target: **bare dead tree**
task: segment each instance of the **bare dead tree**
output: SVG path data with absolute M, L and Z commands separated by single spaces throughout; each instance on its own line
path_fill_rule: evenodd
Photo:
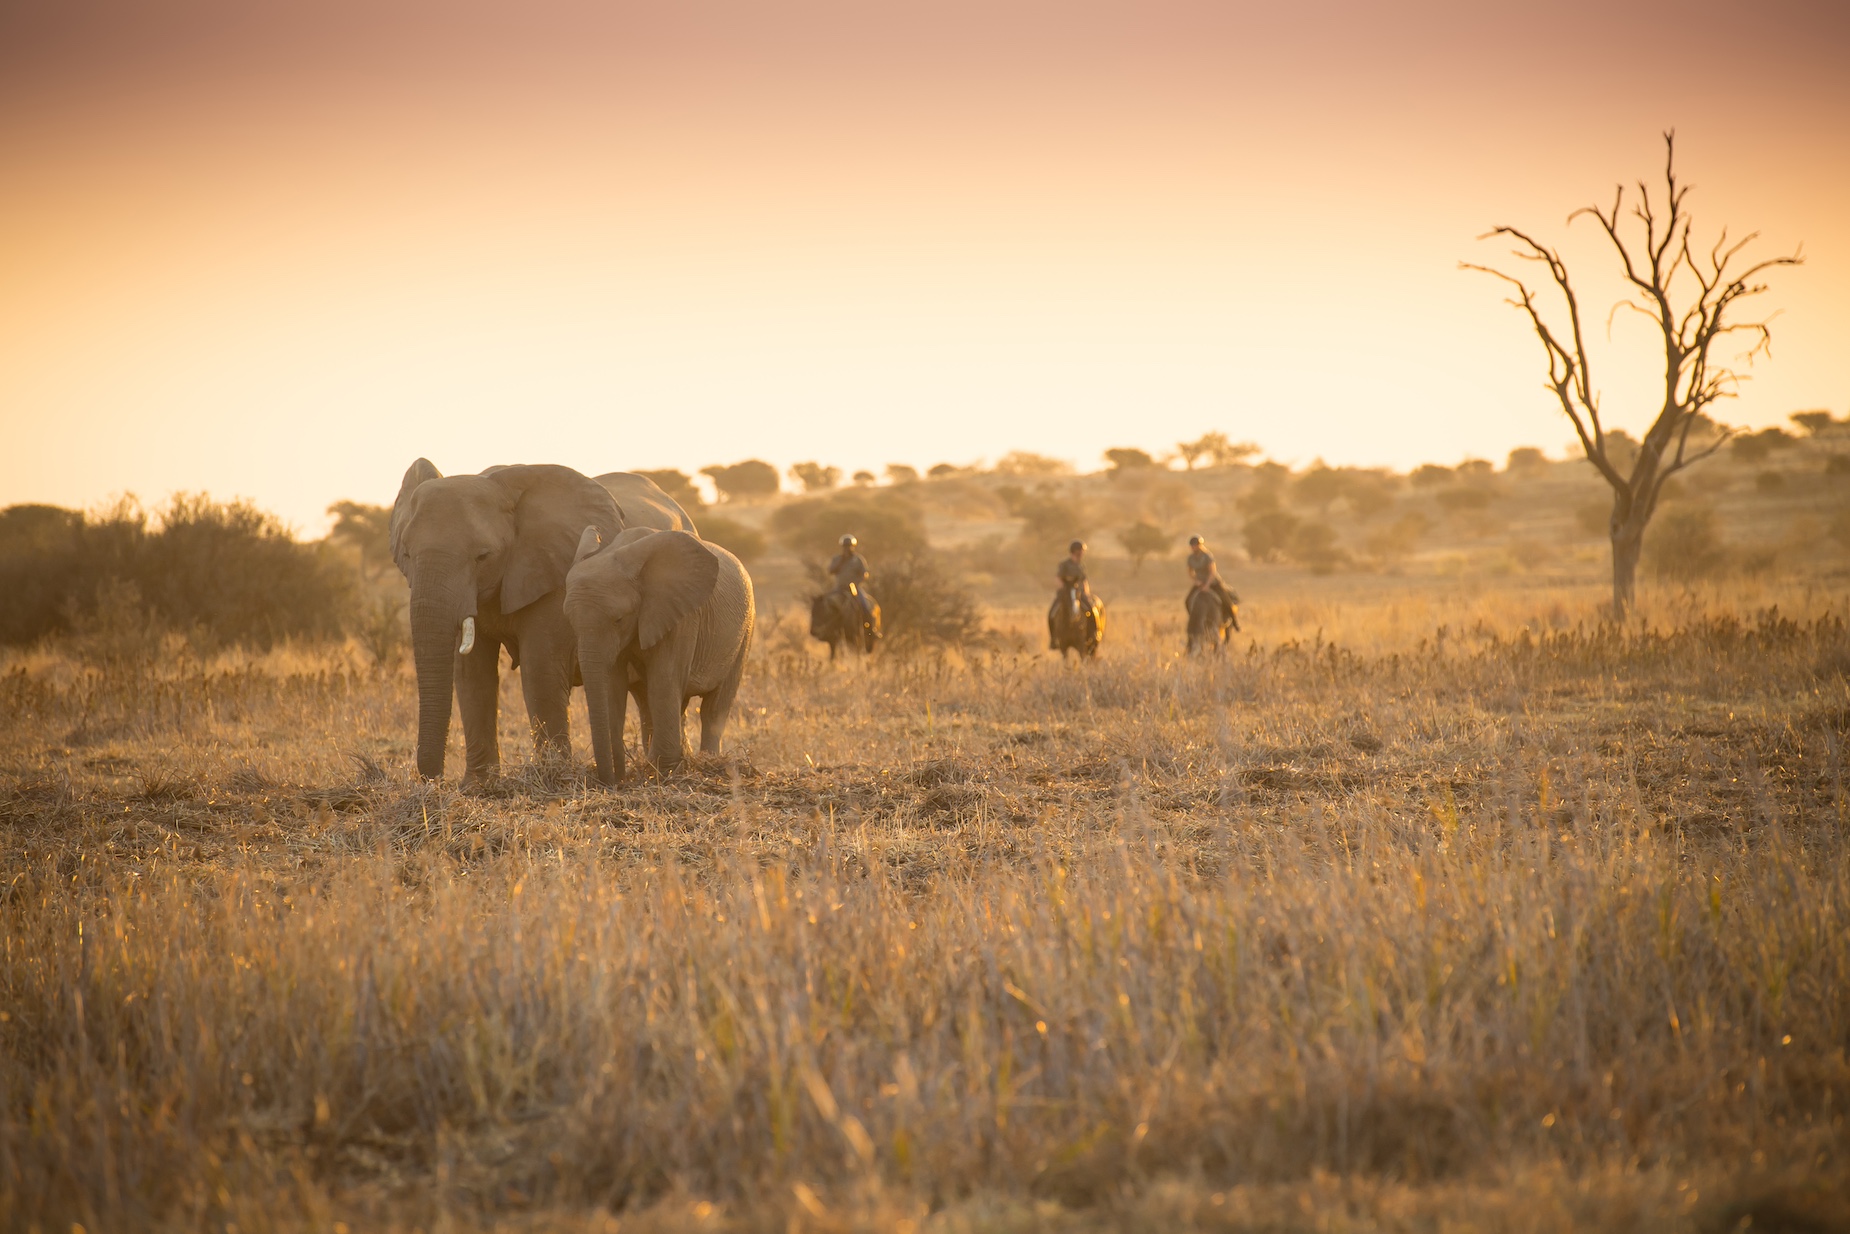
M 1767 290 L 1758 277 L 1773 267 L 1803 264 L 1802 252 L 1748 263 L 1741 255 L 1759 233 L 1730 243 L 1726 227 L 1706 252 L 1692 238 L 1692 217 L 1684 207 L 1690 187 L 1678 183 L 1674 169 L 1674 132 L 1666 132 L 1665 182 L 1661 203 L 1640 180 L 1637 205 L 1624 212 L 1625 187 L 1618 186 L 1610 210 L 1591 205 L 1569 214 L 1568 224 L 1583 215 L 1593 217 L 1612 245 L 1632 292 L 1612 307 L 1607 325 L 1621 308 L 1637 312 L 1653 322 L 1661 336 L 1664 356 L 1663 401 L 1627 472 L 1608 448 L 1608 432 L 1602 425 L 1598 389 L 1592 379 L 1579 303 L 1561 254 L 1514 226 L 1498 226 L 1481 238 L 1505 237 L 1515 241 L 1514 258 L 1542 265 L 1565 304 L 1567 331 L 1551 326 L 1528 283 L 1502 270 L 1466 262 L 1461 267 L 1493 275 L 1516 289 L 1507 302 L 1526 313 L 1548 357 L 1548 385 L 1573 424 L 1585 454 L 1614 492 L 1609 527 L 1612 555 L 1613 613 L 1622 618 L 1633 602 L 1636 571 L 1645 531 L 1669 477 L 1719 450 L 1730 434 L 1723 428 L 1691 450 L 1691 430 L 1707 420 L 1706 409 L 1735 393 L 1746 376 L 1739 368 L 1770 347 L 1769 318 L 1745 323 L 1728 320 L 1738 302 Z M 1711 352 L 1727 335 L 1749 335 L 1752 344 L 1731 363 L 1717 360 Z

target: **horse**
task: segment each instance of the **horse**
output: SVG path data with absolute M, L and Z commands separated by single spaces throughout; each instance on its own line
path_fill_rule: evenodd
M 880 607 L 868 596 L 868 609 L 864 610 L 861 604 L 861 592 L 851 583 L 846 590 L 831 590 L 811 598 L 810 636 L 829 645 L 831 661 L 844 649 L 864 654 L 870 653 L 882 633 Z
M 1076 586 L 1068 585 L 1063 591 L 1053 613 L 1052 631 L 1053 641 L 1063 658 L 1068 650 L 1074 650 L 1084 657 L 1095 657 L 1105 630 L 1105 617 L 1102 603 L 1095 596 L 1085 600 Z
M 1222 604 L 1219 595 L 1210 589 L 1197 587 L 1191 590 L 1185 602 L 1187 617 L 1187 650 L 1191 655 L 1201 650 L 1219 651 L 1228 640 L 1232 632 L 1240 629 L 1237 617 L 1237 599 L 1230 613 Z

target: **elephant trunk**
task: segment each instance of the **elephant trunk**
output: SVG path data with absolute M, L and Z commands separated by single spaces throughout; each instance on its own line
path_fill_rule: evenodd
M 417 769 L 422 778 L 441 779 L 453 702 L 455 659 L 459 645 L 459 629 L 465 621 L 473 628 L 475 609 L 475 591 L 472 578 L 456 578 L 462 563 L 444 563 L 426 557 L 414 563 L 409 611 L 419 702 Z
M 619 687 L 619 664 L 611 657 L 594 652 L 587 656 L 582 650 L 580 657 L 594 758 L 599 780 L 606 784 L 616 784 L 624 775 L 624 754 L 622 738 L 612 733 L 627 703 L 626 692 Z

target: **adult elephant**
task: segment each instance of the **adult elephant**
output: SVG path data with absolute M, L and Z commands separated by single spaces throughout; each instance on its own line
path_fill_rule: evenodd
M 523 693 L 538 749 L 570 756 L 568 700 L 578 677 L 575 636 L 563 610 L 565 583 L 581 531 L 588 525 L 613 538 L 623 527 L 617 504 L 602 484 L 559 464 L 500 466 L 476 475 L 445 477 L 422 457 L 406 471 L 390 520 L 390 551 L 410 586 L 410 621 L 419 695 L 418 774 L 436 780 L 443 774 L 453 694 L 460 709 L 466 747 L 465 785 L 498 771 L 497 709 L 500 648 L 507 647 L 513 665 L 520 668 Z
M 683 719 L 688 699 L 700 697 L 701 751 L 719 753 L 753 631 L 754 605 L 751 578 L 733 554 L 688 532 L 632 529 L 603 544 L 597 527 L 584 527 L 566 587 L 564 610 L 577 635 L 598 776 L 606 784 L 614 783 L 624 775 L 624 726 L 628 691 L 637 694 L 651 761 L 664 770 L 681 762 L 685 754 Z
M 625 528 L 644 527 L 667 531 L 682 531 L 699 535 L 692 519 L 677 502 L 648 477 L 636 473 L 612 472 L 595 477 L 597 483 L 604 487 L 618 506 Z

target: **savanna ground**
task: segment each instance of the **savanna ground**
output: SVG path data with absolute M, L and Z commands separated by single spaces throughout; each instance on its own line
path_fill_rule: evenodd
M 418 784 L 410 769 L 416 698 L 408 665 L 375 666 L 350 646 L 195 656 L 179 641 L 93 634 L 11 657 L 0 734 L 0 1227 L 30 1230 L 715 1229 L 1834 1230 L 1850 1225 L 1850 766 L 1850 638 L 1841 589 L 1741 583 L 1726 594 L 1658 596 L 1623 630 L 1597 624 L 1598 587 L 1444 588 L 1248 601 L 1248 636 L 1215 662 L 1180 660 L 1176 605 L 1120 605 L 1099 663 L 1061 663 L 1031 649 L 1037 610 L 990 615 L 1026 635 L 976 652 L 827 666 L 788 618 L 763 630 L 726 756 L 603 792 L 575 768 L 525 762 L 516 685 L 504 697 L 506 776 L 486 794 Z

